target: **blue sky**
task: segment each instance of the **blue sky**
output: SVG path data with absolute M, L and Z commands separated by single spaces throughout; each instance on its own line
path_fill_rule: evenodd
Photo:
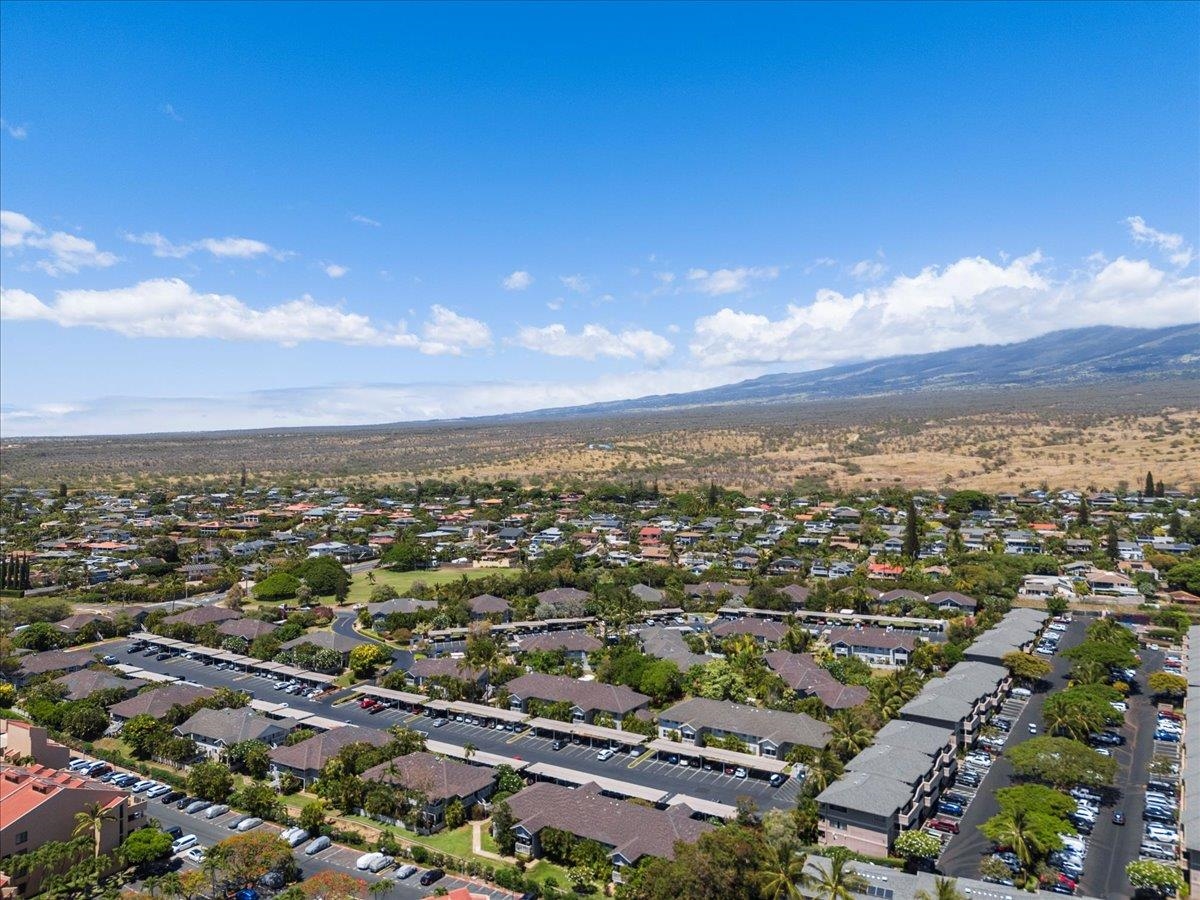
M 0 425 L 6 436 L 374 422 L 491 413 L 703 387 L 761 374 L 981 342 L 1002 342 L 1084 324 L 1166 325 L 1200 319 L 1196 253 L 1200 216 L 1200 7 L 1194 4 L 866 5 L 381 5 L 0 3 L 0 198 L 3 206 Z

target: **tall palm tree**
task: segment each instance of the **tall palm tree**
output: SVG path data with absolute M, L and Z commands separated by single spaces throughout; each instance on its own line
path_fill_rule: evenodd
M 813 896 L 818 900 L 855 900 L 854 893 L 863 885 L 864 880 L 848 866 L 849 858 L 841 854 L 830 857 L 827 868 L 817 863 L 809 864 L 814 873 L 809 884 L 815 891 Z
M 826 788 L 838 778 L 844 770 L 841 760 L 831 750 L 823 750 L 808 766 L 808 772 L 806 784 L 818 793 Z
M 830 719 L 831 732 L 828 746 L 843 759 L 850 759 L 870 745 L 873 736 L 871 731 L 864 726 L 857 715 L 849 711 L 843 711 Z
M 103 825 L 105 821 L 115 821 L 116 813 L 106 807 L 104 803 L 95 802 L 85 807 L 83 811 L 75 814 L 75 822 L 74 837 L 91 836 L 93 841 L 94 858 L 99 858 Z
M 1032 868 L 1036 845 L 1036 839 L 1026 810 L 1018 808 L 1008 813 L 1004 813 L 997 817 L 996 830 L 993 836 L 997 844 L 1010 846 L 1024 870 L 1028 871 Z
M 383 878 L 371 884 L 368 888 L 368 893 L 375 898 L 382 898 L 387 896 L 395 886 L 395 881 L 389 878 Z M 942 898 L 937 899 L 942 900 Z
M 956 879 L 937 877 L 935 881 L 935 887 L 932 892 L 922 889 L 915 894 L 915 900 L 967 900 L 966 895 L 957 888 Z
M 809 886 L 810 878 L 806 871 L 807 854 L 795 852 L 790 842 L 784 842 L 774 847 L 774 851 L 767 864 L 758 874 L 759 885 L 764 897 L 770 900 L 799 900 L 802 896 L 801 889 Z

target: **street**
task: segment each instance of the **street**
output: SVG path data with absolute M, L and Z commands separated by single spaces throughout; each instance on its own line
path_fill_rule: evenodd
M 1113 748 L 1118 766 L 1113 788 L 1109 791 L 1092 835 L 1086 839 L 1089 847 L 1086 868 L 1078 890 L 1083 894 L 1107 898 L 1127 898 L 1133 894 L 1124 872 L 1125 865 L 1137 857 L 1142 835 L 1140 796 L 1144 795 L 1147 767 L 1152 754 L 1155 710 L 1147 695 L 1131 692 L 1125 727 L 1119 730 L 1126 738 L 1126 745 Z M 960 823 L 961 832 L 950 840 L 938 863 L 943 874 L 965 877 L 978 877 L 978 866 L 983 855 L 991 850 L 990 843 L 977 828 L 1000 810 L 994 792 L 1013 783 L 1013 769 L 1003 754 L 994 761 Z M 1048 694 L 1067 688 L 1070 663 L 1061 652 L 1082 642 L 1087 627 L 1094 619 L 1077 616 L 1063 637 L 1059 651 L 1050 660 L 1054 670 L 1046 683 L 1032 697 L 1010 731 L 1008 748 L 1032 737 L 1028 730 L 1028 723 L 1042 724 L 1042 706 Z M 1146 674 L 1161 666 L 1161 654 L 1143 649 L 1137 685 L 1144 685 Z M 1113 810 L 1125 811 L 1129 823 L 1119 827 L 1111 822 Z

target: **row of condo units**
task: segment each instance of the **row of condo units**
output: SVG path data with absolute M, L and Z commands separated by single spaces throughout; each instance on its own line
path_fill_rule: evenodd
M 847 763 L 844 775 L 817 796 L 820 821 L 820 843 L 878 856 L 888 855 L 896 837 L 903 830 L 919 826 L 935 807 L 941 788 L 951 781 L 957 769 L 957 752 L 972 747 L 985 721 L 1000 707 L 1013 683 L 1009 671 L 998 662 L 1005 652 L 1028 649 L 1049 617 L 1044 610 L 1014 609 L 994 628 L 985 633 L 965 652 L 966 659 L 951 668 L 944 676 L 933 679 L 876 734 L 874 743 Z

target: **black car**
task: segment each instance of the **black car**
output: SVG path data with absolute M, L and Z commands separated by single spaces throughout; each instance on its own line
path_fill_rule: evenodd
M 163 661 L 167 660 L 171 658 L 171 654 L 167 652 L 158 653 L 155 657 L 157 661 Z
M 160 802 L 165 805 L 177 802 L 185 796 L 183 792 L 177 791 L 172 791 L 160 798 Z
M 559 751 L 565 747 L 567 742 L 562 739 L 557 739 L 552 742 L 551 749 L 555 751 Z
M 445 871 L 439 868 L 427 870 L 422 876 L 419 881 L 422 886 L 428 886 L 433 884 L 445 876 Z
M 1126 819 L 1125 814 L 1121 811 L 1114 811 L 1112 817 L 1113 824 L 1122 826 L 1126 824 Z
M 198 798 L 191 796 L 185 796 L 175 803 L 177 809 L 183 809 L 192 803 L 196 802 Z
M 173 841 L 183 836 L 183 831 L 181 827 L 177 826 L 173 826 L 164 830 L 166 834 L 170 835 Z

